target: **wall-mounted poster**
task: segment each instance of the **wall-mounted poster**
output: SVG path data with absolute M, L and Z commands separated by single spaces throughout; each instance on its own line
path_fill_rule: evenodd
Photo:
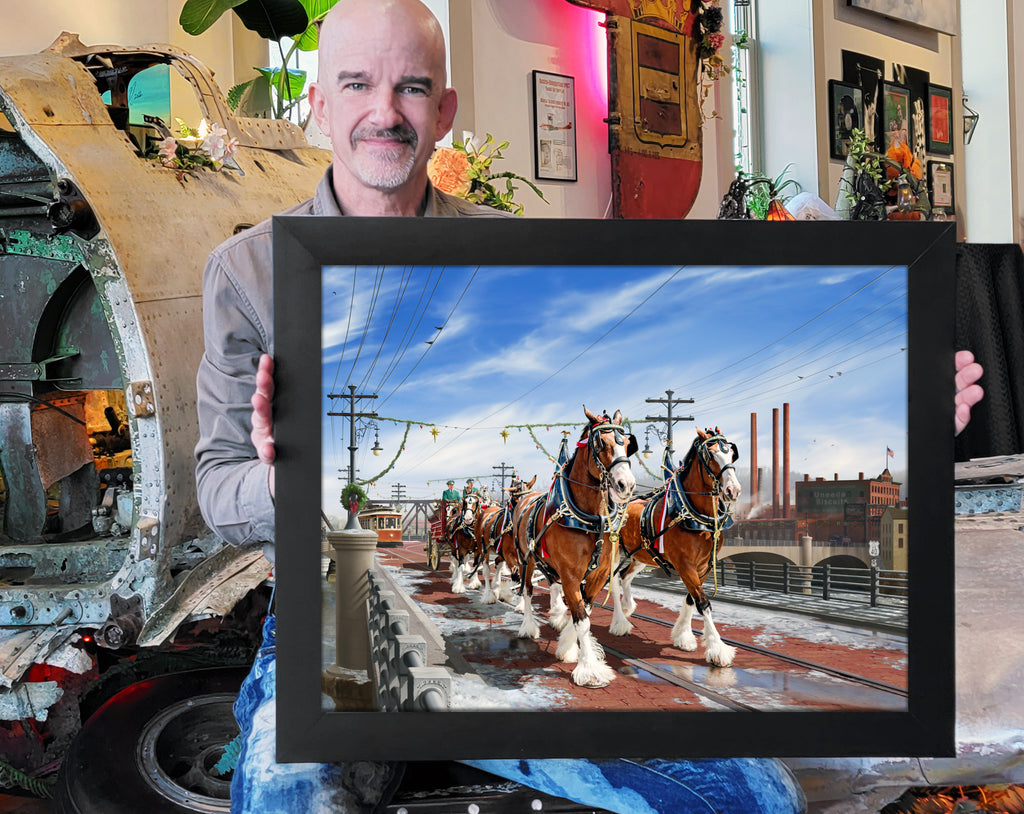
M 860 86 L 863 93 L 863 123 L 862 128 L 866 135 L 868 142 L 876 145 L 876 149 L 882 149 L 880 121 L 879 94 L 884 75 L 885 62 L 881 59 L 855 52 L 842 50 L 842 60 L 843 82 Z
M 859 86 L 833 80 L 829 80 L 830 120 L 830 155 L 834 158 L 845 159 L 849 152 L 852 132 L 854 128 L 863 129 L 863 92 Z
M 927 150 L 931 152 L 946 155 L 951 155 L 953 151 L 953 137 L 950 124 L 952 119 L 952 92 L 950 88 L 929 83 L 927 93 L 926 116 Z
M 574 88 L 574 77 L 535 71 L 533 77 L 535 133 L 535 177 L 544 180 L 577 181 Z
M 910 114 L 910 99 L 909 90 L 904 86 L 884 81 L 882 85 L 882 115 L 883 141 L 882 146 L 883 152 L 888 152 L 889 148 L 910 142 L 911 131 Z
M 926 161 L 926 124 L 927 90 L 930 77 L 928 72 L 899 64 L 894 64 L 892 68 L 893 80 L 897 83 L 907 87 L 910 95 L 910 118 L 911 122 L 910 133 L 910 146 L 913 154 L 923 168 Z
M 954 35 L 958 34 L 956 13 L 957 9 L 957 0 L 847 0 L 848 5 L 883 15 L 898 21 L 912 24 L 940 31 L 947 34 Z

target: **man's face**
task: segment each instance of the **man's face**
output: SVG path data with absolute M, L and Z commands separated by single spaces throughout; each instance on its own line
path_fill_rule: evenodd
M 323 42 L 321 77 L 309 96 L 317 122 L 332 141 L 335 163 L 335 183 L 344 188 L 352 183 L 383 192 L 398 191 L 411 181 L 425 180 L 425 167 L 437 140 L 449 130 L 455 113 L 455 93 L 445 87 L 443 51 L 439 53 L 435 43 L 416 26 L 402 25 L 400 21 L 375 17 L 359 25 L 346 25 L 328 42 Z

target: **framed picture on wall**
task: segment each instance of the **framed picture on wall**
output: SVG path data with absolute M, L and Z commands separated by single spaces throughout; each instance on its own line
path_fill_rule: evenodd
M 842 50 L 842 79 L 844 83 L 861 87 L 863 102 L 863 123 L 861 127 L 865 133 L 869 143 L 875 144 L 877 149 L 881 149 L 881 112 L 880 97 L 881 85 L 884 75 L 885 62 L 881 59 L 860 53 Z
M 574 88 L 574 77 L 537 71 L 533 71 L 535 155 L 535 175 L 538 180 L 577 181 Z
M 895 145 L 910 143 L 911 134 L 910 93 L 907 87 L 899 84 L 888 82 L 883 82 L 881 95 L 882 151 L 886 152 Z
M 941 212 L 948 216 L 955 215 L 955 205 L 953 173 L 953 166 L 950 162 L 933 160 L 928 162 L 928 187 L 933 216 Z
M 859 86 L 829 79 L 830 127 L 830 154 L 832 158 L 845 159 L 849 152 L 852 130 L 856 128 L 863 130 L 864 109 L 863 102 L 863 91 Z
M 951 88 L 929 83 L 926 108 L 926 120 L 927 150 L 932 153 L 947 155 L 953 155 L 953 135 L 951 126 L 952 118 L 952 93 Z

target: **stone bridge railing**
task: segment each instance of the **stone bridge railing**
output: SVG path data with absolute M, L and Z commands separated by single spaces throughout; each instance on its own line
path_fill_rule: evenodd
M 446 710 L 450 708 L 452 689 L 452 676 L 444 667 L 426 664 L 427 644 L 423 637 L 410 633 L 410 612 L 401 608 L 402 603 L 375 572 L 370 569 L 368 573 L 369 593 L 367 601 L 371 670 L 379 709 L 383 711 Z

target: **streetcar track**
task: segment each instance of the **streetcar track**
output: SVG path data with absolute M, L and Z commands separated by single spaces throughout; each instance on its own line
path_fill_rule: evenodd
M 840 678 L 848 682 L 906 698 L 909 694 L 906 689 L 874 679 L 845 671 L 815 662 L 770 650 L 750 643 L 722 637 L 722 641 L 740 649 L 807 669 L 820 672 Z M 628 664 L 670 684 L 704 696 L 733 710 L 744 711 L 762 711 L 730 698 L 703 685 L 683 678 L 664 667 L 642 659 L 635 658 L 628 653 L 601 641 L 603 649 Z M 428 573 L 442 573 L 431 569 L 427 564 L 392 548 L 390 552 L 400 556 L 411 564 Z M 644 614 L 634 613 L 630 618 L 651 622 L 662 627 L 672 628 L 674 623 Z M 595 606 L 611 611 L 613 607 L 596 601 Z M 703 631 L 691 627 L 693 634 L 703 636 Z M 538 584 L 534 590 L 549 591 L 547 587 Z M 501 604 L 514 608 L 511 603 L 501 600 Z

